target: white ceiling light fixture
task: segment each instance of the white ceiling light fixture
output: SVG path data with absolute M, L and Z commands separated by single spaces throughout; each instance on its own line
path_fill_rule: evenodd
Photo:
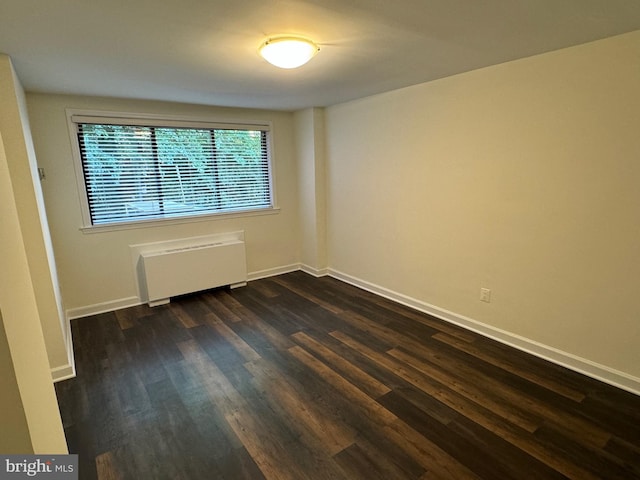
M 280 36 L 267 39 L 262 45 L 259 50 L 261 56 L 271 64 L 280 68 L 289 69 L 297 68 L 305 64 L 318 53 L 319 47 L 313 42 L 305 38 L 292 36 Z

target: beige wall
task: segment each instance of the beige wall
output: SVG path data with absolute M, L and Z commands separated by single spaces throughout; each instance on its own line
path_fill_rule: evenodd
M 294 113 L 294 131 L 298 172 L 298 177 L 300 237 L 300 260 L 304 269 L 314 274 L 326 274 L 327 264 L 326 237 L 326 211 L 325 204 L 326 182 L 324 115 L 324 108 L 308 108 Z
M 0 435 L 0 451 L 4 454 L 33 453 L 29 431 L 22 402 L 6 335 L 1 310 L 0 312 L 0 377 L 2 381 L 2 388 L 0 388 L 0 425 L 2 425 L 2 435 Z
M 240 230 L 244 230 L 247 249 L 247 261 L 250 274 L 258 275 L 298 263 L 298 221 L 296 175 L 292 128 L 292 113 L 220 108 L 169 103 L 88 97 L 29 94 L 27 99 L 35 148 L 40 166 L 45 167 L 47 179 L 42 182 L 65 307 L 73 314 L 111 308 L 133 303 L 136 299 L 137 292 L 129 245 Z M 173 115 L 191 115 L 221 120 L 272 121 L 277 203 L 281 210 L 276 214 L 260 216 L 242 217 L 96 233 L 82 233 L 82 220 L 69 134 L 65 112 L 67 108 Z
M 516 61 L 328 108 L 326 112 L 328 182 L 327 200 L 330 267 L 350 277 L 475 321 L 485 326 L 579 359 L 583 365 L 595 364 L 640 384 L 640 264 L 638 260 L 640 241 L 640 31 L 618 37 Z M 479 302 L 480 286 L 492 289 L 491 304 Z
M 49 361 L 54 377 L 60 378 L 73 373 L 70 356 L 70 344 L 67 325 L 64 319 L 62 303 L 57 279 L 56 268 L 47 222 L 46 212 L 40 184 L 37 178 L 37 164 L 34 152 L 23 89 L 14 71 L 8 56 L 0 54 L 0 131 L 4 137 L 8 166 L 15 195 L 19 218 L 24 240 L 40 318 L 45 336 Z
M 24 453 L 68 453 L 51 376 L 39 310 L 36 302 L 35 285 L 31 273 L 17 206 L 18 197 L 14 189 L 9 168 L 9 160 L 3 144 L 4 132 L 0 132 L 0 226 L 0 311 L 0 337 L 0 367 L 2 382 L 0 397 L 0 409 L 3 415 L 15 415 L 12 421 L 2 422 L 0 445 L 8 445 L 9 450 L 0 447 L 3 453 L 15 452 Z M 18 388 L 19 400 L 16 395 L 14 385 Z M 25 421 L 29 432 L 25 431 Z

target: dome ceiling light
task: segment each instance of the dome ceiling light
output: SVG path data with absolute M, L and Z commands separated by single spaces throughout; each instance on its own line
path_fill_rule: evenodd
M 319 50 L 318 46 L 310 40 L 304 38 L 292 36 L 280 36 L 278 37 L 272 37 L 266 40 L 262 45 L 259 50 L 260 55 L 271 64 L 280 68 L 289 69 L 297 68 L 303 65 L 316 55 Z

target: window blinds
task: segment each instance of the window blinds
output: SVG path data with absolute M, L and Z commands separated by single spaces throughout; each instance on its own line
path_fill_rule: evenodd
M 270 171 L 268 149 L 268 128 L 259 126 L 236 128 L 226 124 L 223 128 L 207 128 L 105 123 L 90 123 L 87 118 L 73 118 L 76 123 L 86 193 L 92 225 L 97 225 L 267 208 L 272 206 Z

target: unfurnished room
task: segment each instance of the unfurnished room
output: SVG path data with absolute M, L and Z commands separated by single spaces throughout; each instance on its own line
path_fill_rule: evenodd
M 159 1 L 1 0 L 0 11 L 0 478 L 240 480 L 640 479 L 640 3 L 636 0 L 456 0 L 344 1 L 168 0 Z

